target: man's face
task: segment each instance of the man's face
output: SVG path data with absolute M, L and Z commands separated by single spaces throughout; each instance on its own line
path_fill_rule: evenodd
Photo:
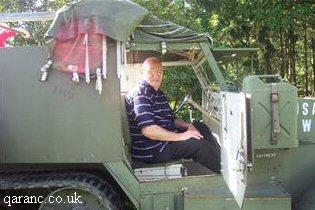
M 146 81 L 153 87 L 157 90 L 160 87 L 163 80 L 163 71 L 162 64 L 157 62 L 153 62 L 155 63 L 149 63 L 145 65 L 147 65 L 144 71 L 144 76 Z

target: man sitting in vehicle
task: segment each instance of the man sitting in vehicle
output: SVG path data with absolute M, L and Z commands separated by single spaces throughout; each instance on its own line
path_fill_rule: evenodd
M 188 123 L 180 119 L 176 118 L 170 107 L 169 103 L 166 96 L 160 88 L 163 78 L 163 72 L 162 63 L 156 58 L 152 57 L 145 60 L 142 66 L 142 79 L 140 83 L 126 94 L 125 100 L 130 132 L 132 137 L 132 157 L 137 160 L 149 163 L 157 163 L 169 161 L 173 159 L 192 159 L 196 162 L 198 162 L 215 172 L 220 174 L 220 147 L 210 131 L 205 124 L 199 122 L 194 124 Z

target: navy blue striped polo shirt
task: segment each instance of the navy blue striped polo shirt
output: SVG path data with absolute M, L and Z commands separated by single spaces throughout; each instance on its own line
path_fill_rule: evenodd
M 125 102 L 129 125 L 129 128 L 132 139 L 132 157 L 144 161 L 149 161 L 160 152 L 163 150 L 165 146 L 168 142 L 164 141 L 152 140 L 146 137 L 141 133 L 141 129 L 147 126 L 153 125 L 157 125 L 162 127 L 167 130 L 172 131 L 176 131 L 174 122 L 175 116 L 170 107 L 167 98 L 164 93 L 160 89 L 156 90 L 146 81 L 142 80 L 138 85 L 127 93 L 125 97 Z

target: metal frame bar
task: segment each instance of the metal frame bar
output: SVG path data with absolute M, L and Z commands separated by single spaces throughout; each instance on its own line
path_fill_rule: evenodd
M 162 62 L 162 66 L 165 67 L 180 66 L 188 66 L 192 64 L 191 61 L 186 60 L 182 60 L 180 61 L 174 61 L 166 62 Z M 138 65 L 143 63 L 126 63 L 128 64 L 124 64 L 127 65 Z
M 11 22 L 30 21 L 49 21 L 54 19 L 56 15 L 56 12 L 34 12 L 32 13 L 24 12 L 22 13 L 0 13 L 0 23 Z
M 199 45 L 201 46 L 201 48 L 204 53 L 205 57 L 206 58 L 213 73 L 217 81 L 218 82 L 222 92 L 223 89 L 224 90 L 228 90 L 227 85 L 223 76 L 218 65 L 211 51 L 209 44 L 203 43 Z
M 139 51 L 157 51 L 161 52 L 162 51 L 161 42 L 156 42 L 158 43 L 131 43 L 130 50 Z M 167 43 L 167 51 L 171 51 L 178 50 L 178 51 L 183 50 L 188 50 L 199 49 L 200 51 L 200 47 L 198 43 L 188 43 L 190 42 L 185 43 L 185 42 L 180 43 L 176 42 L 178 43 Z

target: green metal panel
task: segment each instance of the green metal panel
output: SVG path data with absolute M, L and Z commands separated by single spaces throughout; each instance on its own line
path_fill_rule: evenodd
M 279 210 L 291 210 L 291 202 L 289 194 L 282 189 L 277 186 L 266 183 L 267 184 L 254 185 L 250 187 L 247 191 L 247 193 L 242 209 L 247 210 L 262 210 L 266 209 Z M 238 210 L 239 208 L 235 202 L 231 193 L 224 187 L 220 187 L 222 188 L 211 189 L 207 191 L 201 191 L 193 193 L 188 193 L 184 195 L 184 209 L 190 210 L 197 209 L 212 209 L 219 210 L 221 209 Z
M 298 210 L 304 210 L 315 209 L 315 185 L 312 185 L 303 196 L 298 202 L 296 205 Z
M 46 62 L 47 52 L 44 47 L 10 48 L 0 49 L 0 135 L 1 155 L 0 163 L 69 163 L 104 162 L 123 159 L 122 140 L 120 106 L 120 98 L 119 81 L 116 70 L 116 43 L 108 39 L 107 68 L 107 79 L 103 81 L 103 92 L 101 96 L 95 89 L 95 81 L 92 80 L 91 84 L 86 84 L 83 80 L 78 84 L 71 81 L 71 75 L 54 70 L 49 73 L 47 82 L 39 82 L 41 76 L 40 69 Z
M 141 197 L 142 201 L 140 208 L 144 210 L 150 209 L 159 210 L 173 210 L 177 209 L 174 195 L 170 193 L 164 193 L 162 194 L 155 195 L 143 196 Z
M 197 210 L 201 209 L 218 210 L 238 210 L 240 209 L 232 198 L 220 198 L 222 199 L 216 198 L 194 197 L 190 197 L 185 199 L 184 206 L 184 210 Z M 277 199 L 272 197 L 268 197 L 270 198 L 245 198 L 242 210 L 267 210 L 265 209 L 272 210 L 290 210 L 291 208 L 291 200 L 288 198 Z
M 293 201 L 295 201 L 301 197 L 304 194 L 308 187 L 315 183 L 315 169 L 314 165 L 315 159 L 315 144 L 300 144 L 298 148 L 282 149 L 271 149 L 255 150 L 253 171 L 249 173 L 249 186 L 261 182 L 271 182 L 276 183 L 282 186 L 291 196 Z
M 275 158 L 261 158 L 259 166 L 257 160 L 256 161 L 254 167 L 263 167 L 267 170 L 264 175 L 267 179 L 279 181 L 284 188 L 288 191 L 294 200 L 297 200 L 311 185 L 315 183 L 315 144 L 300 144 L 298 148 L 286 149 L 278 150 Z M 266 159 L 270 159 L 270 161 L 266 162 Z
M 221 176 L 199 176 L 197 177 L 186 177 L 181 179 L 167 180 L 153 182 L 141 183 L 140 194 L 140 201 L 141 199 L 140 209 L 150 210 L 163 209 L 187 209 L 191 210 L 204 209 L 213 209 L 215 210 L 220 209 L 237 210 L 239 209 L 232 195 L 226 186 Z M 268 209 L 283 210 L 291 210 L 291 200 L 289 194 L 283 189 L 277 185 L 270 184 L 268 183 L 252 184 L 249 188 L 247 192 L 243 207 L 243 209 L 248 210 L 256 209 L 263 210 L 267 207 Z
M 297 109 L 297 89 L 292 85 L 281 81 L 277 83 L 277 87 L 279 95 L 279 104 L 280 130 L 280 136 L 277 144 L 273 145 L 271 143 L 272 129 L 273 131 L 272 122 L 273 118 L 272 111 L 271 94 L 272 84 L 264 82 L 261 78 L 266 76 L 249 76 L 244 79 L 243 86 L 243 91 L 252 94 L 251 103 L 252 129 L 253 149 L 278 148 L 289 148 L 298 146 L 297 135 L 297 115 L 295 114 Z
M 166 209 L 170 209 L 183 210 L 183 196 L 182 196 L 185 191 L 189 191 L 193 192 L 199 189 L 208 189 L 212 188 L 214 189 L 225 184 L 221 176 L 217 175 L 211 176 L 206 176 L 186 177 L 179 179 L 173 179 L 158 181 L 144 182 L 140 183 L 140 209 L 147 210 Z
M 204 188 L 208 189 L 208 186 L 217 187 L 223 184 L 225 185 L 225 183 L 221 175 L 205 175 L 203 176 L 193 176 L 185 177 L 178 179 L 171 179 L 159 181 L 143 182 L 140 183 L 140 195 L 146 195 L 157 194 L 173 192 L 175 193 L 182 192 L 183 188 L 187 188 L 187 190 L 191 190 L 204 189 Z
M 131 168 L 128 167 L 124 162 L 120 161 L 118 162 L 110 162 L 105 164 L 105 165 L 108 170 L 116 180 L 136 207 L 139 208 L 139 191 L 140 185 Z
M 315 99 L 299 99 L 298 102 L 298 132 L 297 136 L 298 140 L 306 143 L 309 142 L 315 143 L 315 125 L 314 127 L 315 119 Z

